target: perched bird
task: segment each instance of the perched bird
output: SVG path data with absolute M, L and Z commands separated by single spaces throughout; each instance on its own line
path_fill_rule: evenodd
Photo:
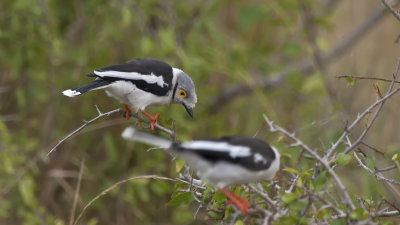
M 108 95 L 118 100 L 123 103 L 126 111 L 125 118 L 129 119 L 131 111 L 128 106 L 132 107 L 136 112 L 139 110 L 150 119 L 151 128 L 154 132 L 154 123 L 160 115 L 158 112 L 154 117 L 144 110 L 148 106 L 158 106 L 172 104 L 182 104 L 190 116 L 193 117 L 192 109 L 195 107 L 197 100 L 194 84 L 191 78 L 180 69 L 171 67 L 170 65 L 160 60 L 149 58 L 137 58 L 122 64 L 113 65 L 94 70 L 92 73 L 87 74 L 88 77 L 97 77 L 92 83 L 79 87 L 63 91 L 62 93 L 69 97 L 74 97 L 89 91 L 94 90 L 104 89 Z
M 126 128 L 122 134 L 125 139 L 142 142 L 164 148 L 171 153 L 184 159 L 191 169 L 192 168 L 202 180 L 219 189 L 227 196 L 231 203 L 235 204 L 243 213 L 248 213 L 248 204 L 247 200 L 228 191 L 224 188 L 233 184 L 243 184 L 272 179 L 279 168 L 280 162 L 280 155 L 276 149 L 260 139 L 244 136 L 237 135 L 218 138 L 190 141 L 179 144 L 166 139 L 149 134 L 137 131 L 133 128 Z

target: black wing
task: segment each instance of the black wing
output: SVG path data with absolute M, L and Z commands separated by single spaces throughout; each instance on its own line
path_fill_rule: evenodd
M 113 81 L 122 80 L 129 81 L 136 85 L 136 87 L 145 91 L 150 92 L 156 95 L 161 96 L 165 96 L 172 88 L 173 71 L 172 67 L 168 64 L 160 60 L 149 58 L 139 58 L 126 62 L 128 63 L 112 65 L 98 69 L 91 73 L 87 74 L 87 76 L 94 77 L 98 77 L 102 79 L 107 80 Z M 162 77 L 162 84 L 158 83 L 150 82 L 146 79 L 152 75 L 158 77 Z M 128 73 L 136 73 L 140 75 L 139 77 L 136 75 L 131 75 Z
M 270 145 L 263 141 L 262 140 L 245 136 L 226 136 L 216 139 L 198 140 L 201 141 L 205 141 L 219 143 L 227 143 L 233 146 L 239 146 L 248 147 L 250 150 L 250 154 L 247 156 L 240 156 L 232 157 L 229 150 L 225 151 L 218 151 L 197 146 L 196 148 L 186 148 L 181 145 L 176 145 L 172 148 L 179 150 L 196 154 L 209 161 L 214 162 L 225 161 L 240 165 L 250 170 L 256 171 L 268 169 L 271 165 L 272 161 L 275 160 L 276 156 Z

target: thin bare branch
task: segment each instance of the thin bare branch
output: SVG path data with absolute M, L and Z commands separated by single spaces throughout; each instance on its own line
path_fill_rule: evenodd
M 80 189 L 83 174 L 84 164 L 85 166 L 85 162 L 84 158 L 81 162 L 80 167 L 78 179 L 76 187 L 74 199 L 73 204 L 70 215 L 69 222 L 70 225 L 74 225 L 73 224 L 75 217 L 75 213 L 78 200 Z
M 81 131 L 87 126 L 92 123 L 104 117 L 107 117 L 114 114 L 124 112 L 123 108 L 122 110 L 121 108 L 109 111 L 110 112 L 102 113 L 96 104 L 96 109 L 98 113 L 98 116 L 88 121 L 84 121 L 84 124 L 70 133 L 61 140 L 48 152 L 46 156 L 48 157 L 51 153 L 55 152 L 58 147 L 64 142 Z M 162 126 L 157 123 L 155 123 L 155 128 L 156 128 L 166 133 L 172 137 L 172 138 L 176 139 L 176 135 L 174 130 L 171 130 Z M 132 114 L 131 112 L 130 116 L 135 118 L 144 123 L 149 124 L 149 121 L 143 118 L 137 114 Z
M 389 179 L 380 175 L 379 172 L 376 172 L 371 169 L 362 162 L 362 161 L 358 156 L 356 152 L 353 152 L 353 156 L 356 160 L 358 162 L 359 166 L 365 170 L 373 176 L 379 181 L 383 181 L 391 183 L 396 185 L 400 185 L 400 182 L 395 180 Z
M 245 84 L 241 83 L 224 88 L 219 95 L 214 98 L 209 107 L 213 112 L 238 97 L 250 94 L 256 89 L 259 88 L 267 89 L 279 86 L 283 83 L 288 75 L 294 72 L 300 73 L 304 76 L 311 75 L 315 67 L 313 60 L 308 60 L 300 63 L 296 62 L 289 66 L 283 71 L 266 75 L 267 77 L 259 80 L 253 84 Z M 351 33 L 333 48 L 332 51 L 325 55 L 321 56 L 322 61 L 326 66 L 348 51 L 362 38 L 383 19 L 387 12 L 384 8 L 379 7 L 368 15 L 366 20 Z M 395 2 L 398 4 L 399 0 Z
M 376 172 L 384 172 L 392 170 L 397 168 L 397 166 L 395 163 L 394 165 L 384 168 L 380 169 L 376 169 Z
M 130 177 L 132 178 L 125 179 L 116 183 L 103 191 L 92 199 L 89 203 L 87 203 L 78 216 L 74 222 L 73 225 L 76 225 L 79 221 L 83 214 L 86 210 L 93 202 L 97 200 L 101 197 L 105 195 L 112 190 L 125 183 L 131 181 L 143 179 L 149 179 L 162 180 L 175 181 L 174 179 L 166 177 L 164 177 L 156 175 L 143 175 L 145 176 Z
M 400 88 L 397 88 L 384 96 L 384 97 L 378 100 L 367 108 L 364 112 L 358 115 L 356 119 L 352 122 L 350 126 L 348 126 L 336 142 L 328 149 L 327 154 L 323 157 L 326 158 L 327 158 L 331 156 L 334 150 L 336 150 L 340 143 L 342 143 L 344 139 L 349 133 L 349 131 L 353 129 L 365 116 L 371 113 L 373 109 L 391 97 L 395 94 L 400 91 Z M 370 123 L 371 125 L 373 124 L 371 123 Z
M 332 177 L 339 188 L 341 192 L 339 195 L 341 198 L 342 202 L 350 207 L 354 211 L 355 207 L 347 191 L 346 187 L 345 187 L 340 179 L 334 171 L 332 167 L 330 167 L 329 162 L 321 157 L 313 150 L 296 137 L 293 133 L 290 133 L 284 129 L 277 125 L 264 114 L 264 119 L 269 126 L 271 132 L 278 132 L 284 134 L 294 142 L 293 146 L 298 146 L 302 148 L 306 151 L 314 158 L 321 163 L 322 167 L 323 165 L 327 171 Z
M 392 6 L 387 3 L 387 0 L 382 0 L 382 2 L 385 6 L 393 15 L 396 19 L 400 21 L 400 13 L 393 8 Z
M 277 209 L 274 201 L 269 197 L 267 193 L 266 193 L 261 189 L 255 187 L 249 184 L 250 185 L 247 185 L 251 190 L 261 196 L 270 206 L 276 210 Z
M 386 153 L 386 152 L 380 150 L 362 141 L 359 143 L 367 147 L 375 152 L 384 156 Z
M 388 79 L 375 77 L 356 76 L 348 75 L 343 75 L 335 77 L 339 79 L 344 78 L 348 78 L 362 80 L 372 80 L 388 82 L 392 82 L 392 79 Z M 393 81 L 396 83 L 400 83 L 400 81 Z
M 348 153 L 354 149 L 363 139 L 375 121 L 383 107 L 383 106 L 387 99 L 388 99 L 393 95 L 399 91 L 400 91 L 400 87 L 394 90 L 393 91 L 394 83 L 397 79 L 400 68 L 400 59 L 399 57 L 396 67 L 395 72 L 394 72 L 392 81 L 385 95 L 385 97 L 381 97 L 377 102 L 379 102 L 378 107 L 372 117 L 372 118 L 364 129 L 360 136 L 357 139 L 357 140 L 352 143 L 353 144 L 343 151 L 345 154 Z M 352 128 L 348 128 L 347 131 L 348 131 Z
M 46 156 L 48 157 L 49 155 L 55 151 L 56 151 L 57 147 L 61 145 L 64 142 L 73 136 L 78 133 L 84 128 L 88 125 L 100 119 L 101 118 L 114 114 L 123 112 L 123 109 L 116 109 L 105 113 L 101 113 L 97 106 L 96 107 L 97 109 L 99 114 L 98 116 L 88 121 L 85 121 L 83 125 L 82 125 L 78 128 L 70 133 L 61 140 L 48 152 Z

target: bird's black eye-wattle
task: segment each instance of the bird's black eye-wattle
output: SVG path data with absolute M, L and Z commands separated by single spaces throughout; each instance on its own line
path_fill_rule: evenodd
M 181 89 L 181 90 L 178 91 L 178 96 L 182 98 L 185 98 L 187 95 L 186 91 L 185 91 Z

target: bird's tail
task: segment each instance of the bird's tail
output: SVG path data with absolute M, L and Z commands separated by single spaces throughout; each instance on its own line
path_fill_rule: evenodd
M 169 148 L 170 148 L 173 143 L 173 142 L 167 139 L 163 138 L 150 134 L 141 132 L 131 127 L 127 127 L 124 131 L 123 130 L 122 137 L 129 140 L 136 141 L 159 147 L 168 149 Z
M 70 97 L 74 97 L 89 91 L 94 90 L 102 89 L 106 87 L 112 83 L 112 81 L 105 80 L 101 79 L 97 79 L 92 82 L 92 83 L 79 87 L 71 89 L 65 90 L 62 93 L 67 96 Z

